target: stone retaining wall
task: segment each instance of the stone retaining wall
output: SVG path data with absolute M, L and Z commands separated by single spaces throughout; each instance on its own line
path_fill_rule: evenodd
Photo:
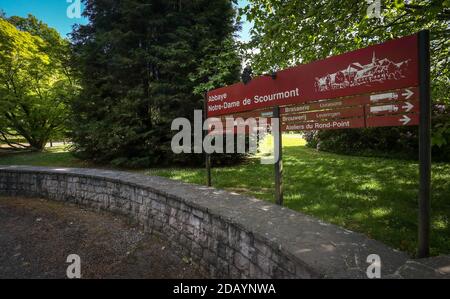
M 71 202 L 97 209 L 107 210 L 127 215 L 138 221 L 146 230 L 162 235 L 174 245 L 180 247 L 186 255 L 191 257 L 194 263 L 207 270 L 213 278 L 366 278 L 367 256 L 374 253 L 381 257 L 383 277 L 395 277 L 397 271 L 408 259 L 407 255 L 361 235 L 320 221 L 311 217 L 259 200 L 211 188 L 174 181 L 158 177 L 153 177 L 129 173 L 104 170 L 5 166 L 0 168 L 0 196 L 13 196 L 42 197 L 62 201 Z

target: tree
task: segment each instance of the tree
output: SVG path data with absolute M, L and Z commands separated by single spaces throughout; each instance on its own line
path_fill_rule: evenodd
M 385 41 L 389 39 L 412 34 L 424 29 L 429 29 L 431 33 L 432 96 L 435 112 L 434 116 L 433 141 L 435 151 L 450 152 L 450 117 L 449 112 L 450 96 L 448 89 L 450 82 L 450 0 L 420 0 L 406 1 L 390 0 L 382 1 L 381 14 L 382 18 L 369 18 L 367 12 L 370 5 L 365 1 L 313 0 L 249 0 L 249 5 L 241 10 L 254 25 L 251 42 L 247 45 L 248 49 L 259 49 L 252 52 L 251 59 L 253 69 L 260 73 L 276 68 L 284 68 L 301 63 L 306 63 Z M 351 140 L 360 143 L 362 138 L 376 140 L 375 136 L 381 136 L 380 128 L 370 130 L 353 130 L 359 132 L 358 138 L 351 130 L 338 131 L 333 134 L 319 133 L 322 139 Z M 391 140 L 401 140 L 408 142 L 401 136 L 415 136 L 417 130 L 412 128 L 395 129 L 397 138 L 387 138 Z M 364 143 L 369 147 L 375 145 L 373 143 Z M 350 134 L 353 138 L 341 136 Z M 385 145 L 388 149 L 392 144 Z M 333 150 L 334 145 L 328 149 Z
M 68 42 L 61 39 L 57 32 L 30 15 L 28 18 L 13 17 L 9 19 L 0 18 L 0 139 L 14 148 L 31 148 L 35 150 L 43 150 L 47 142 L 51 137 L 64 129 L 64 124 L 68 114 L 68 102 L 75 90 L 64 71 L 61 55 L 68 49 Z M 17 139 L 25 139 L 27 143 L 17 142 Z
M 193 118 L 193 109 L 202 109 L 203 91 L 216 85 L 230 83 L 237 79 L 240 62 L 232 47 L 232 35 L 236 28 L 234 24 L 235 12 L 229 0 L 190 0 L 154 0 L 150 1 L 138 0 L 111 1 L 86 0 L 84 14 L 91 22 L 87 25 L 77 27 L 73 33 L 75 59 L 80 74 L 83 90 L 81 95 L 73 104 L 74 115 L 73 124 L 74 128 L 73 137 L 78 154 L 85 158 L 127 166 L 144 166 L 171 162 L 187 158 L 172 155 L 170 144 L 172 133 L 169 126 L 175 117 Z

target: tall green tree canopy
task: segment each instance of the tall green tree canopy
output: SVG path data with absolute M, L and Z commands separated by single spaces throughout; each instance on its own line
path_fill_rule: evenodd
M 369 45 L 383 42 L 390 39 L 415 33 L 423 29 L 430 29 L 431 33 L 432 62 L 434 85 L 438 89 L 440 98 L 449 100 L 448 93 L 443 93 L 450 81 L 450 0 L 424 0 L 402 1 L 386 0 L 381 2 L 381 18 L 370 18 L 368 14 L 369 4 L 365 1 L 351 0 L 347 1 L 327 0 L 249 0 L 249 5 L 241 10 L 248 20 L 254 22 L 254 26 L 252 30 L 252 40 L 248 46 L 259 50 L 252 57 L 252 66 L 259 72 L 269 71 L 274 68 L 282 69 L 296 64 L 305 63 L 361 48 Z
M 250 59 L 253 69 L 260 73 L 321 59 L 417 32 L 423 29 L 429 29 L 431 33 L 432 98 L 434 103 L 434 117 L 433 142 L 436 148 L 446 146 L 445 152 L 450 150 L 450 120 L 449 113 L 450 95 L 449 91 L 450 79 L 450 0 L 385 0 L 381 1 L 381 18 L 369 18 L 370 5 L 367 1 L 353 0 L 249 0 L 249 5 L 241 10 L 241 14 L 254 24 L 251 41 L 247 46 L 251 53 Z M 339 148 L 338 144 L 350 146 L 360 144 L 362 148 L 369 146 L 383 150 L 393 148 L 393 141 L 408 139 L 405 144 L 415 139 L 416 130 L 411 128 L 384 130 L 389 136 L 382 136 L 383 132 L 378 129 L 370 130 L 346 130 L 333 133 L 319 133 L 326 139 L 335 138 L 336 142 L 331 143 L 328 149 Z M 381 147 L 373 142 L 377 140 L 386 140 Z
M 14 17 L 8 18 L 0 18 L 0 139 L 15 148 L 23 148 L 30 147 L 37 150 L 42 150 L 49 139 L 65 129 L 65 121 L 68 116 L 68 103 L 76 90 L 69 79 L 69 72 L 65 62 L 68 58 L 69 43 L 61 38 L 57 32 L 30 15 L 26 18 Z M 25 139 L 26 143 L 17 142 L 18 139 Z
M 234 49 L 233 35 L 235 31 L 235 11 L 230 0 L 126 0 L 122 1 L 104 0 L 85 0 L 85 15 L 90 21 L 88 25 L 78 27 L 73 33 L 75 60 L 79 70 L 83 89 L 81 96 L 73 103 L 74 125 L 73 139 L 78 152 L 87 158 L 129 166 L 144 166 L 172 161 L 177 158 L 171 155 L 170 141 L 173 134 L 170 129 L 171 121 L 179 116 L 192 119 L 193 109 L 202 109 L 203 92 L 210 88 L 234 82 L 238 77 L 240 61 Z

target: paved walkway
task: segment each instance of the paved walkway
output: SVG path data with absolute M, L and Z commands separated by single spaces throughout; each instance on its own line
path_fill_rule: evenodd
M 124 218 L 106 213 L 99 213 L 85 210 L 77 206 L 44 200 L 14 198 L 0 198 L 0 278 L 66 278 L 66 270 L 69 265 L 66 261 L 68 254 L 78 254 L 81 258 L 81 273 L 83 278 L 203 278 L 207 276 L 189 263 L 188 259 L 184 258 L 164 241 L 154 236 L 150 236 Z

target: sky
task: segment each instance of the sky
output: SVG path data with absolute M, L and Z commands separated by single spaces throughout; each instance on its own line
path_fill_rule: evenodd
M 86 24 L 87 20 L 84 18 L 69 18 L 67 14 L 67 9 L 75 0 L 0 0 L 0 9 L 5 12 L 7 16 L 13 16 L 15 15 L 25 17 L 29 14 L 32 14 L 40 20 L 59 31 L 60 34 L 65 37 L 72 31 L 72 26 L 75 24 Z M 244 21 L 242 25 L 242 31 L 240 34 L 240 40 L 245 41 L 249 41 L 249 31 L 252 25 L 248 22 Z M 239 6 L 245 6 L 248 1 L 246 0 L 239 0 Z

